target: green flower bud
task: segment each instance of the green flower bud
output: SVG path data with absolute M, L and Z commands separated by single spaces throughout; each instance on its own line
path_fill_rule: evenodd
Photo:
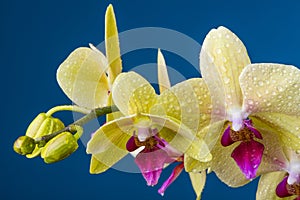
M 26 155 L 32 153 L 35 148 L 36 144 L 33 138 L 26 136 L 20 136 L 14 143 L 13 148 L 15 152 L 22 155 Z
M 44 160 L 45 163 L 52 163 L 57 162 L 66 158 L 74 152 L 78 147 L 77 139 L 70 133 L 68 132 L 63 132 L 50 140 L 41 151 L 41 156 Z
M 58 119 L 51 116 L 46 115 L 46 113 L 40 113 L 31 123 L 28 128 L 25 135 L 30 137 L 34 139 L 53 133 L 58 131 L 64 128 L 65 127 L 63 123 Z M 35 145 L 35 147 L 32 153 L 26 155 L 27 158 L 33 158 L 39 155 L 41 151 L 41 147 L 40 147 L 37 145 Z

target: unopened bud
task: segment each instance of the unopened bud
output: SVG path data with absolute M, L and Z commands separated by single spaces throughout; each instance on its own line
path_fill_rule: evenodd
M 69 132 L 63 132 L 50 140 L 41 151 L 41 156 L 44 160 L 44 162 L 48 163 L 52 163 L 57 162 L 66 158 L 74 152 L 78 147 L 77 139 Z
M 26 136 L 20 136 L 14 143 L 13 148 L 16 153 L 23 155 L 31 154 L 35 148 L 35 142 L 33 138 Z
M 60 120 L 51 116 L 46 115 L 46 113 L 40 113 L 31 123 L 28 128 L 26 132 L 26 136 L 28 136 L 34 139 L 53 133 L 58 131 L 64 128 L 65 127 L 62 121 Z M 35 145 L 35 147 L 32 153 L 25 155 L 28 157 L 26 158 L 31 158 L 35 157 L 39 155 L 41 151 L 41 148 L 37 145 Z

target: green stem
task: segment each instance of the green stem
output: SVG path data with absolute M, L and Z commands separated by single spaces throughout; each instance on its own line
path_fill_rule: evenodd
M 75 105 L 60 105 L 62 106 L 57 106 L 50 109 L 46 114 L 47 116 L 51 116 L 52 115 L 56 112 L 61 111 L 72 111 L 81 113 L 86 114 L 88 114 L 92 111 Z
M 35 141 L 40 147 L 44 146 L 47 142 L 56 136 L 63 132 L 70 132 L 73 134 L 77 133 L 76 132 L 76 128 L 74 132 L 74 126 L 82 126 L 88 122 L 103 115 L 105 115 L 114 112 L 119 111 L 117 107 L 114 105 L 110 106 L 95 109 L 89 112 L 89 113 L 68 126 L 61 130 L 48 135 L 43 136 L 35 139 Z

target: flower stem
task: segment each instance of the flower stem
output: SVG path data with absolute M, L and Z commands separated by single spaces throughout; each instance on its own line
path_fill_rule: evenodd
M 92 111 L 75 105 L 62 105 L 60 106 L 56 106 L 50 109 L 46 114 L 46 115 L 50 116 L 54 114 L 55 112 L 62 111 L 72 111 L 81 113 L 86 114 L 88 114 Z
M 36 144 L 40 145 L 38 146 L 40 147 L 44 146 L 47 142 L 56 136 L 63 132 L 71 132 L 72 134 L 76 134 L 77 132 L 77 126 L 82 126 L 88 122 L 103 115 L 105 115 L 114 112 L 119 111 L 117 107 L 114 105 L 110 106 L 108 106 L 100 108 L 97 108 L 91 111 L 87 114 L 73 123 L 69 125 L 63 129 L 60 130 L 51 134 L 40 137 L 35 139 Z M 52 110 L 52 109 L 47 112 L 47 113 Z

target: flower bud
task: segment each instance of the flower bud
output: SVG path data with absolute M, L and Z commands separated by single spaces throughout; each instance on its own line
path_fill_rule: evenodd
M 28 128 L 26 132 L 26 136 L 28 136 L 34 139 L 53 133 L 60 130 L 64 128 L 64 124 L 58 119 L 51 116 L 46 115 L 46 113 L 40 113 L 31 123 Z M 31 158 L 35 157 L 39 155 L 41 151 L 41 148 L 36 145 L 32 153 L 26 155 L 27 158 Z
M 52 163 L 57 162 L 66 158 L 74 152 L 78 147 L 77 141 L 76 139 L 71 133 L 67 132 L 63 132 L 50 140 L 41 151 L 41 156 L 44 160 L 44 162 L 49 164 Z
M 32 153 L 34 149 L 36 144 L 35 143 L 34 139 L 30 137 L 26 136 L 20 136 L 14 143 L 13 148 L 15 152 L 22 155 L 26 155 Z

